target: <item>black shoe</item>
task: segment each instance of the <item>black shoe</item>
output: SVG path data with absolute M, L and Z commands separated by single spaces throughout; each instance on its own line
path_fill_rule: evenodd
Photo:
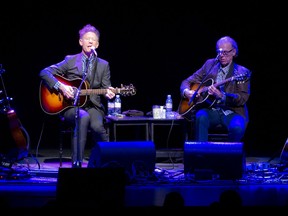
M 82 166 L 81 162 L 75 161 L 77 162 L 73 162 L 72 164 L 72 168 L 81 168 Z

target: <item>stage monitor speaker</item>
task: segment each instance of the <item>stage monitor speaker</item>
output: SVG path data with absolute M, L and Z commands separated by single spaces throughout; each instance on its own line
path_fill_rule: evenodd
M 92 168 L 95 167 L 95 168 L 119 166 L 124 168 L 129 176 L 138 176 L 143 175 L 143 177 L 151 175 L 155 171 L 156 152 L 154 142 L 150 141 L 122 141 L 120 142 L 99 142 L 93 147 L 88 163 L 88 167 Z
M 243 149 L 243 142 L 185 142 L 184 147 L 184 174 L 186 175 L 190 174 L 195 175 L 195 179 L 203 179 L 207 180 L 211 179 L 234 180 L 241 179 L 243 175 L 246 165 Z
M 80 168 L 82 169 L 74 168 L 59 168 L 57 180 L 56 191 L 56 199 L 58 207 L 65 207 L 76 208 L 80 207 L 95 208 L 104 208 L 123 207 L 125 203 L 125 196 L 126 176 L 124 168 Z

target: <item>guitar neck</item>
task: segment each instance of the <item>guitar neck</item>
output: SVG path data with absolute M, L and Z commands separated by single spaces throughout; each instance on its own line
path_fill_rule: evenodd
M 224 80 L 218 83 L 213 84 L 213 82 L 212 80 L 212 85 L 214 85 L 216 88 L 226 83 L 227 82 L 231 81 L 235 78 L 234 77 L 230 77 L 230 78 Z M 211 85 L 207 86 L 205 86 L 200 89 L 199 92 L 200 93 L 207 92 L 208 91 L 208 87 Z M 211 80 L 213 79 L 210 79 L 206 81 L 206 82 L 210 80 Z
M 91 95 L 93 94 L 98 95 L 102 95 L 107 93 L 107 89 L 82 89 L 80 92 L 80 94 L 81 96 L 86 95 Z
M 216 88 L 224 84 L 233 80 L 234 78 L 235 77 L 232 77 L 228 78 L 218 83 L 214 84 L 214 85 Z
M 107 93 L 107 89 L 82 89 L 80 92 L 80 94 L 81 96 L 86 95 L 103 95 Z M 110 90 L 112 91 L 116 94 L 120 94 L 121 93 L 121 89 L 119 88 L 115 88 L 114 90 Z

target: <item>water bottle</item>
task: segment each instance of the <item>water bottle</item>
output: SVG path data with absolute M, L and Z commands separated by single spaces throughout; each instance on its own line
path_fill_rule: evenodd
M 120 95 L 116 95 L 116 97 L 114 101 L 115 110 L 114 111 L 115 115 L 120 114 L 121 114 L 121 100 Z
M 164 106 L 160 106 L 160 117 L 161 119 L 165 119 L 166 117 L 166 108 L 165 110 Z
M 167 95 L 166 102 L 166 118 L 171 118 L 173 115 L 173 111 L 172 113 L 173 109 L 173 103 L 171 95 Z
M 113 116 L 115 111 L 114 99 L 108 99 L 107 106 L 107 110 L 108 108 L 107 112 L 108 116 Z

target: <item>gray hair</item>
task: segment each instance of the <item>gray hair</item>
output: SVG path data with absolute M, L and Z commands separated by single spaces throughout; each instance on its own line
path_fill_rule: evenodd
M 229 36 L 226 36 L 222 37 L 217 41 L 216 46 L 216 51 L 217 49 L 218 51 L 220 44 L 225 43 L 230 43 L 232 46 L 236 51 L 236 56 L 238 56 L 238 47 L 237 43 L 234 39 Z

